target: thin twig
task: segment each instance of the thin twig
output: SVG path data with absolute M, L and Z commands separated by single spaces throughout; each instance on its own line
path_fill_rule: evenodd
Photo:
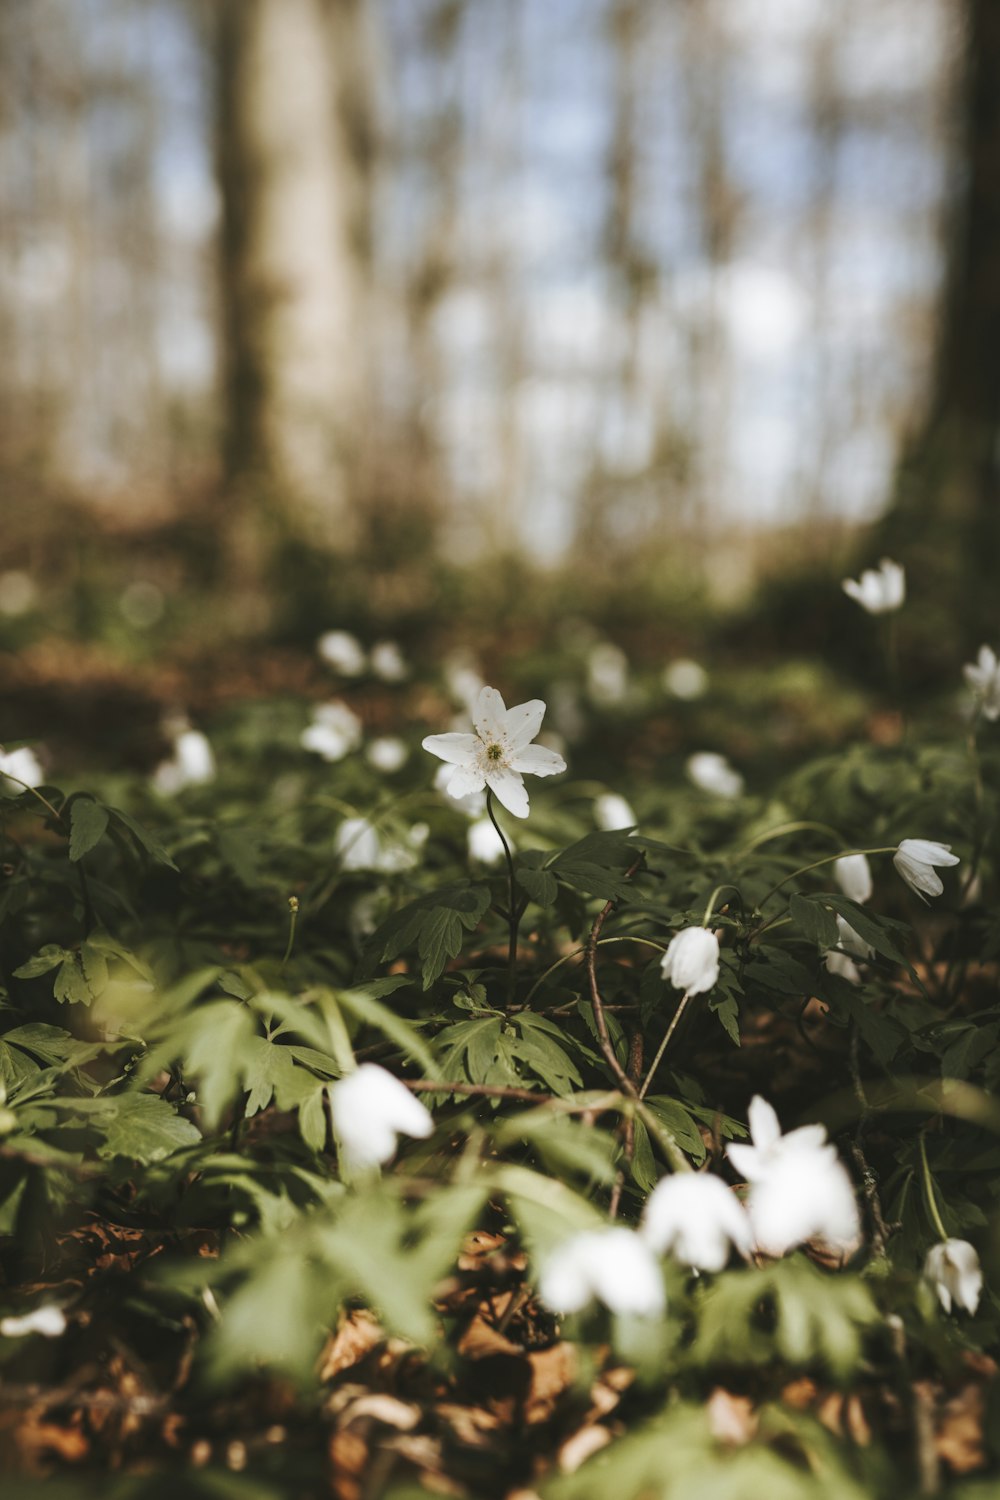
M 635 1118 L 630 1114 L 624 1118 L 619 1127 L 623 1140 L 623 1151 L 622 1160 L 617 1172 L 609 1204 L 609 1217 L 613 1220 L 617 1217 L 626 1176 L 633 1160 L 635 1145 Z M 635 1031 L 631 1038 L 627 1072 L 630 1079 L 636 1084 L 641 1076 L 643 1063 L 644 1041 L 641 1031 Z
M 418 1092 L 452 1093 L 477 1097 L 488 1097 L 503 1098 L 533 1104 L 544 1103 L 555 1100 L 558 1096 L 539 1091 L 535 1091 L 513 1087 L 484 1085 L 443 1080 L 415 1079 L 402 1080 L 411 1091 Z

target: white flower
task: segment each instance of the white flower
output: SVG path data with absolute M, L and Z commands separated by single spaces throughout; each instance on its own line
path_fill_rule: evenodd
M 803 1243 L 815 1241 L 834 1253 L 851 1254 L 860 1242 L 860 1221 L 853 1185 L 822 1125 L 808 1125 L 782 1136 L 775 1111 L 762 1097 L 756 1095 L 750 1104 L 749 1119 L 752 1145 L 735 1143 L 727 1146 L 727 1157 L 750 1185 L 747 1207 L 756 1244 L 766 1255 L 779 1256 Z
M 877 570 L 869 569 L 862 572 L 860 580 L 844 579 L 841 586 L 846 594 L 860 604 L 865 611 L 871 614 L 879 614 L 893 611 L 901 607 L 905 598 L 905 572 L 901 565 L 883 557 Z
M 338 827 L 334 843 L 335 851 L 340 860 L 341 868 L 346 871 L 370 870 L 390 874 L 413 868 L 417 862 L 417 853 L 427 839 L 428 829 L 426 824 L 416 824 L 410 830 L 405 843 L 383 841 L 374 825 L 367 818 L 353 817 L 344 820 Z
M 409 674 L 409 668 L 398 645 L 392 641 L 381 641 L 372 647 L 370 655 L 371 669 L 375 676 L 386 682 L 402 682 Z
M 940 895 L 944 888 L 940 877 L 935 873 L 934 866 L 953 866 L 960 862 L 959 858 L 950 852 L 951 846 L 922 839 L 903 839 L 893 857 L 893 862 L 898 872 L 907 884 L 921 897 Z
M 487 816 L 469 824 L 467 835 L 467 848 L 470 859 L 486 864 L 494 864 L 504 858 L 503 844 L 492 822 Z
M 982 1291 L 983 1277 L 978 1255 L 974 1247 L 966 1241 L 950 1238 L 933 1246 L 928 1252 L 924 1263 L 923 1274 L 932 1284 L 945 1311 L 950 1313 L 953 1302 L 971 1314 L 976 1312 Z
M 992 722 L 1000 718 L 1000 663 L 994 651 L 986 644 L 979 649 L 977 663 L 963 666 L 964 677 L 974 692 L 984 716 Z
M 216 777 L 216 764 L 210 743 L 203 733 L 185 726 L 177 729 L 174 735 L 173 754 L 169 759 L 160 763 L 153 775 L 153 784 L 156 790 L 163 795 L 174 795 L 188 787 L 209 784 Z
M 701 927 L 690 927 L 678 932 L 671 940 L 661 962 L 662 976 L 675 987 L 690 995 L 706 992 L 712 988 L 718 979 L 720 962 L 719 941 L 711 930 Z
M 9 570 L 0 575 L 0 613 L 10 617 L 17 617 L 26 613 L 35 605 L 38 595 L 36 584 L 30 575 L 20 570 Z
M 300 745 L 305 749 L 320 756 L 328 762 L 337 762 L 360 745 L 362 737 L 361 721 L 346 704 L 338 701 L 315 706 L 312 720 L 300 737 Z
M 485 790 L 470 793 L 463 797 L 453 798 L 449 796 L 448 800 L 470 819 L 478 819 L 485 813 L 486 803 Z M 435 790 L 447 796 L 447 789 L 454 773 L 454 766 L 443 763 L 436 771 L 433 782 Z
M 695 661 L 685 658 L 679 658 L 669 664 L 664 670 L 662 679 L 665 690 L 673 696 L 683 701 L 693 701 L 703 696 L 708 689 L 708 676 L 703 667 Z
M 615 831 L 635 827 L 637 823 L 635 813 L 625 798 L 618 793 L 601 793 L 595 801 L 594 810 L 597 827 L 604 831 Z
M 660 1180 L 647 1201 L 640 1232 L 655 1251 L 669 1253 L 686 1265 L 709 1272 L 722 1271 L 733 1247 L 746 1258 L 752 1252 L 753 1242 L 748 1216 L 733 1191 L 721 1179 L 710 1174 L 680 1172 Z
M 44 783 L 44 771 L 34 751 L 29 747 L 24 746 L 6 753 L 0 753 L 0 781 L 6 773 L 17 780 L 10 784 L 16 794 L 24 789 L 20 782 L 33 789 Z
M 610 707 L 622 703 L 628 695 L 628 658 L 622 650 L 611 642 L 600 642 L 592 647 L 587 660 L 587 689 L 592 702 L 603 707 Z
M 372 740 L 366 748 L 366 757 L 372 766 L 385 774 L 392 774 L 401 769 L 408 759 L 409 751 L 404 741 L 395 736 L 381 736 Z
M 823 956 L 825 966 L 829 972 L 844 979 L 853 985 L 858 986 L 862 985 L 862 975 L 855 961 L 844 952 L 837 949 L 827 949 Z
M 576 1234 L 562 1244 L 545 1259 L 539 1275 L 539 1297 L 552 1311 L 568 1314 L 580 1311 L 595 1297 L 614 1313 L 656 1316 L 663 1311 L 665 1304 L 662 1276 L 652 1250 L 638 1234 L 623 1226 L 610 1226 Z
M 701 790 L 728 799 L 739 797 L 744 789 L 744 778 L 731 766 L 726 757 L 716 752 L 702 751 L 691 755 L 686 762 L 686 772 L 691 782 Z
M 479 694 L 485 685 L 475 659 L 465 651 L 456 651 L 448 656 L 443 665 L 443 673 L 447 689 L 454 699 L 468 709 L 470 717 Z
M 473 715 L 474 733 L 450 733 L 428 736 L 422 742 L 423 748 L 455 767 L 447 785 L 448 795 L 459 799 L 488 787 L 507 810 L 517 817 L 527 817 L 529 810 L 529 801 L 522 777 L 523 773 L 547 776 L 566 771 L 566 763 L 559 753 L 531 743 L 538 731 L 545 712 L 543 700 L 532 700 L 507 710 L 502 697 L 495 689 L 484 687 L 479 694 Z
M 837 946 L 840 951 L 862 960 L 873 959 L 875 950 L 867 943 L 843 917 L 838 914 L 836 920 L 839 940 Z
M 353 1072 L 330 1086 L 329 1093 L 333 1129 L 338 1141 L 342 1163 L 349 1171 L 379 1166 L 390 1160 L 396 1150 L 398 1133 L 418 1138 L 429 1138 L 434 1128 L 433 1117 L 422 1103 L 391 1073 L 375 1064 L 363 1063 Z
M 854 853 L 841 856 L 834 862 L 833 869 L 835 879 L 842 892 L 850 899 L 860 904 L 864 904 L 870 899 L 873 889 L 873 882 L 870 867 L 866 856 L 862 853 Z
M 364 671 L 366 662 L 364 650 L 355 636 L 345 630 L 333 630 L 324 633 L 317 642 L 317 650 L 322 659 L 342 676 L 349 677 L 359 676 Z
M 0 1335 L 9 1338 L 16 1338 L 36 1333 L 48 1338 L 60 1337 L 65 1331 L 67 1326 L 66 1317 L 60 1308 L 52 1304 L 46 1304 L 36 1308 L 27 1314 L 6 1316 L 0 1319 Z

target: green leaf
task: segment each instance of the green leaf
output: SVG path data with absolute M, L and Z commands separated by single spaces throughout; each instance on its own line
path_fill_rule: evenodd
M 56 976 L 53 992 L 56 1000 L 60 1002 L 90 1004 L 94 997 L 85 975 L 80 955 L 70 954 L 64 961 Z
M 445 1032 L 442 1050 L 442 1076 L 447 1079 L 483 1083 L 490 1077 L 496 1057 L 502 1017 L 487 1016 L 480 1018 L 452 1023 Z
M 383 923 L 371 940 L 370 948 L 383 962 L 391 961 L 415 945 L 420 959 L 423 984 L 425 990 L 440 976 L 449 960 L 457 956 L 461 950 L 465 934 L 477 927 L 490 902 L 489 886 L 457 882 L 452 885 L 440 888 L 410 903 Z
M 14 971 L 14 977 L 27 979 L 36 978 L 52 970 L 72 956 L 70 950 L 51 944 L 43 947 L 38 954 L 28 960 Z
M 429 1077 L 436 1077 L 438 1073 L 438 1064 L 433 1054 L 413 1025 L 395 1013 L 372 994 L 363 985 L 351 989 L 337 992 L 337 999 L 341 1006 L 357 1018 L 381 1031 L 398 1045 L 404 1053 L 420 1064 Z
M 895 941 L 896 935 L 905 936 L 908 930 L 906 924 L 876 916 L 859 904 L 840 894 L 828 893 L 823 896 L 824 903 L 845 919 L 862 940 L 874 948 L 876 952 L 893 961 L 906 965 L 907 960 Z
M 112 1096 L 93 1101 L 73 1101 L 95 1105 L 99 1111 L 103 1140 L 97 1148 L 97 1155 L 104 1160 L 119 1156 L 144 1164 L 158 1161 L 181 1149 L 199 1144 L 202 1138 L 196 1126 L 178 1113 L 168 1102 L 155 1094 L 134 1093 Z
M 619 899 L 629 893 L 630 888 L 622 873 L 634 863 L 638 854 L 637 849 L 626 836 L 616 832 L 597 832 L 589 835 L 569 846 L 550 862 L 548 868 L 560 881 L 586 894 L 606 899 Z
M 717 1016 L 722 1026 L 733 1043 L 737 1046 L 741 1046 L 741 1040 L 739 1024 L 739 1007 L 737 999 L 732 993 L 712 996 L 708 1003 L 708 1009 Z
M 820 949 L 835 948 L 840 940 L 835 915 L 824 896 L 807 896 L 792 894 L 789 904 L 790 915 L 805 937 L 817 944 Z
M 176 871 L 178 867 L 174 862 L 158 839 L 127 813 L 117 808 L 107 808 L 110 815 L 128 831 L 142 850 L 151 857 L 153 861 Z
M 558 882 L 550 870 L 530 867 L 520 861 L 515 868 L 515 880 L 537 904 L 544 907 L 552 906 L 558 895 Z
M 582 1079 L 578 1070 L 567 1054 L 562 1033 L 550 1019 L 525 1011 L 513 1022 L 519 1035 L 511 1048 L 513 1055 L 528 1065 L 536 1075 L 556 1094 L 565 1095 L 571 1093 L 574 1087 L 582 1087 Z
M 320 1085 L 301 1103 L 298 1112 L 299 1130 L 305 1144 L 318 1153 L 323 1151 L 327 1144 L 327 1122 L 324 1101 L 325 1085 Z
M 99 843 L 107 829 L 109 821 L 109 811 L 105 806 L 89 796 L 76 796 L 70 802 L 70 819 L 71 829 L 69 847 L 69 857 L 72 862 L 78 862 Z

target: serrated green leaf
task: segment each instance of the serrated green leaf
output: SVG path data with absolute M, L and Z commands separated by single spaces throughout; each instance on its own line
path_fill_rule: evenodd
M 127 830 L 142 850 L 156 862 L 176 871 L 178 867 L 158 839 L 146 829 L 136 820 L 120 809 L 111 807 L 107 809 L 111 816 Z
M 371 939 L 368 952 L 385 962 L 391 961 L 406 950 L 415 947 L 420 958 L 423 986 L 425 990 L 440 976 L 449 960 L 461 951 L 464 935 L 477 927 L 490 902 L 489 886 L 457 882 L 449 886 L 442 887 L 410 903 L 383 923 Z
M 90 1004 L 94 997 L 86 978 L 79 955 L 70 954 L 61 965 L 56 975 L 53 991 L 55 999 L 60 1002 Z
M 550 870 L 533 868 L 520 864 L 515 867 L 515 877 L 517 882 L 538 905 L 545 907 L 552 906 L 558 895 L 558 882 Z
M 814 942 L 822 949 L 835 948 L 840 940 L 835 915 L 824 897 L 793 894 L 789 902 L 789 911 L 792 919 L 806 938 Z
M 71 955 L 70 950 L 54 945 L 45 945 L 39 953 L 14 970 L 14 977 L 27 979 L 39 977 L 55 968 Z
M 103 804 L 88 796 L 75 796 L 70 803 L 70 826 L 69 857 L 72 862 L 78 862 L 99 843 L 107 829 L 109 821 L 109 811 Z
M 103 1138 L 97 1148 L 97 1155 L 105 1160 L 120 1156 L 144 1164 L 158 1161 L 181 1149 L 199 1144 L 202 1138 L 196 1126 L 189 1120 L 177 1113 L 169 1103 L 157 1095 L 132 1093 L 87 1102 L 100 1107 L 99 1120 Z

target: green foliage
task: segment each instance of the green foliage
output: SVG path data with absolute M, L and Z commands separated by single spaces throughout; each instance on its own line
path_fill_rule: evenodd
M 964 1351 L 998 1349 L 995 1240 L 1000 1208 L 997 862 L 997 749 L 984 735 L 979 770 L 933 726 L 914 726 L 905 744 L 845 746 L 764 778 L 742 799 L 681 791 L 651 680 L 637 686 L 632 724 L 639 750 L 601 750 L 597 733 L 580 748 L 636 803 L 641 834 L 594 831 L 594 782 L 533 790 L 531 821 L 515 828 L 513 869 L 470 862 L 464 814 L 429 791 L 430 767 L 417 759 L 384 781 L 360 753 L 328 765 L 300 748 L 303 705 L 288 702 L 227 711 L 216 732 L 219 780 L 169 799 L 121 774 L 0 798 L 6 879 L 0 901 L 0 1261 L 12 1287 L 27 1265 L 38 1286 L 62 1240 L 100 1216 L 159 1235 L 165 1251 L 139 1280 L 152 1303 L 180 1299 L 199 1391 L 285 1378 L 314 1400 L 318 1355 L 347 1307 L 360 1303 L 446 1377 L 466 1311 L 505 1292 L 541 1344 L 561 1337 L 558 1314 L 533 1298 L 541 1266 L 579 1232 L 640 1224 L 648 1196 L 670 1172 L 692 1168 L 737 1186 L 725 1145 L 746 1136 L 747 1101 L 759 1090 L 776 1104 L 784 1128 L 821 1119 L 859 1192 L 865 1239 L 848 1268 L 819 1267 L 803 1252 L 772 1261 L 759 1256 L 694 1278 L 673 1254 L 660 1258 L 669 1297 L 664 1317 L 630 1321 L 591 1301 L 569 1325 L 586 1379 L 610 1349 L 639 1373 L 622 1436 L 571 1474 L 531 1479 L 550 1500 L 749 1495 L 843 1497 L 892 1491 L 884 1467 L 771 1397 L 787 1381 L 904 1380 L 886 1318 L 915 1369 L 946 1378 Z M 381 1066 L 432 1111 L 433 1133 L 396 1129 L 378 1164 L 350 1166 L 335 1091 L 360 1063 Z M 940 1314 L 920 1269 L 941 1228 L 981 1249 L 988 1287 L 977 1313 Z M 662 977 L 661 956 L 676 930 L 705 924 L 720 936 L 720 976 L 685 1005 Z M 890 851 L 903 836 L 946 839 L 963 859 L 931 909 L 920 906 L 892 868 Z M 731 1444 L 714 1435 L 701 1398 L 718 1387 L 756 1391 L 754 1430 Z M 870 848 L 876 892 L 861 906 L 836 887 L 834 857 Z M 488 1223 L 502 1245 L 493 1264 L 456 1271 L 465 1234 Z M 874 953 L 848 978 L 827 963 L 840 938 L 839 915 Z M 368 818 L 382 857 L 352 861 L 337 840 L 346 818 Z M 704 709 L 719 738 L 732 715 L 718 701 Z M 184 1232 L 213 1236 L 212 1254 L 191 1254 Z M 746 685 L 733 685 L 731 703 L 749 707 Z

